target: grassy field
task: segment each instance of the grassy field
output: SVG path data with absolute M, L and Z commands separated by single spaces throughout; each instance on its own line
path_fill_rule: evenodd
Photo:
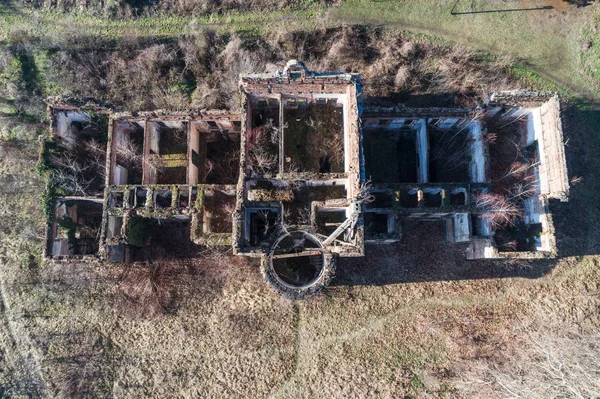
M 540 0 L 487 2 L 483 1 L 459 1 L 456 12 L 464 12 L 465 14 L 450 15 L 450 10 L 454 2 L 448 1 L 430 1 L 426 2 L 350 0 L 342 7 L 331 12 L 330 16 L 341 21 L 355 21 L 359 23 L 379 23 L 393 26 L 397 25 L 410 30 L 441 37 L 482 50 L 509 54 L 524 66 L 550 78 L 576 93 L 585 94 L 593 94 L 579 78 L 579 45 L 582 29 L 590 24 L 597 11 L 595 7 L 585 8 L 570 8 L 560 1 L 544 1 Z M 466 14 L 471 12 L 536 8 L 548 6 L 555 8 L 546 10 L 516 11 Z
M 548 398 L 593 397 L 599 393 L 600 303 L 600 176 L 600 118 L 591 99 L 597 99 L 598 53 L 597 6 L 563 9 L 563 2 L 553 2 L 554 10 L 450 15 L 451 1 L 377 1 L 353 0 L 336 7 L 189 16 L 160 16 L 119 20 L 96 17 L 83 12 L 67 14 L 0 5 L 0 38 L 4 43 L 0 73 L 0 397 L 56 397 L 399 398 Z M 407 226 L 403 241 L 393 246 L 367 248 L 368 258 L 341 261 L 333 285 L 311 301 L 288 302 L 267 289 L 254 262 L 217 256 L 200 261 L 174 263 L 158 274 L 149 265 L 119 266 L 92 263 L 40 264 L 44 226 L 40 195 L 44 184 L 34 171 L 38 153 L 37 137 L 47 128 L 42 97 L 49 94 L 84 93 L 135 107 L 193 103 L 198 85 L 202 92 L 230 90 L 226 70 L 265 65 L 265 61 L 240 62 L 253 50 L 274 63 L 297 53 L 315 54 L 311 65 L 357 69 L 366 74 L 366 90 L 378 96 L 404 90 L 403 99 L 414 102 L 418 94 L 439 94 L 449 86 L 439 83 L 440 68 L 460 76 L 449 104 L 474 102 L 481 93 L 499 85 L 559 90 L 568 96 L 564 119 L 569 177 L 580 177 L 567 204 L 553 204 L 560 256 L 557 260 L 506 262 L 466 262 L 458 248 L 445 244 L 443 225 Z M 460 12 L 545 6 L 546 1 L 458 2 Z M 381 30 L 358 27 L 342 30 L 333 27 L 357 24 L 384 25 Z M 135 85 L 138 95 L 115 90 L 125 83 Z M 484 51 L 474 53 L 454 44 L 459 43 Z M 499 52 L 511 55 L 510 62 L 497 60 Z M 422 75 L 432 75 L 424 81 L 411 81 Z M 498 79 L 483 78 L 498 70 Z M 193 60 L 188 64 L 178 62 L 179 57 Z M 274 60 L 263 54 L 278 52 Z M 360 50 L 347 47 L 360 42 Z M 192 68 L 193 79 L 184 73 Z
M 34 10 L 16 7 L 0 6 L 0 40 L 7 40 L 11 35 L 26 34 L 38 35 L 50 41 L 72 33 L 114 39 L 132 35 L 140 37 L 173 37 L 184 33 L 194 35 L 207 28 L 222 31 L 237 31 L 266 32 L 276 30 L 303 30 L 344 25 L 362 24 L 386 26 L 439 37 L 477 49 L 510 55 L 522 66 L 555 81 L 574 94 L 596 99 L 600 93 L 596 84 L 591 86 L 582 77 L 581 47 L 585 45 L 585 36 L 592 36 L 592 42 L 598 39 L 593 20 L 598 14 L 597 6 L 570 7 L 562 1 L 536 0 L 506 0 L 492 3 L 485 1 L 460 1 L 454 11 L 461 14 L 450 15 L 454 2 L 446 0 L 422 1 L 392 1 L 348 0 L 335 7 L 325 7 L 312 4 L 298 9 L 248 12 L 227 12 L 196 17 L 167 15 L 124 20 L 104 19 L 82 13 L 62 14 L 49 10 Z M 503 12 L 488 11 L 514 10 Z

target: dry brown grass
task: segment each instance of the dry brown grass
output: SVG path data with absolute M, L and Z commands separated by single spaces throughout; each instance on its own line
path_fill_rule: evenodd
M 73 35 L 66 38 L 59 51 L 51 56 L 48 78 L 79 96 L 93 96 L 129 109 L 180 108 L 239 108 L 238 92 L 239 74 L 281 70 L 288 59 L 297 58 L 305 61 L 310 69 L 319 70 L 362 72 L 366 97 L 379 97 L 416 106 L 473 106 L 480 103 L 490 91 L 516 87 L 509 71 L 511 60 L 507 58 L 486 56 L 462 46 L 454 47 L 408 36 L 397 31 L 368 27 L 319 28 L 309 32 L 290 31 L 283 27 L 263 37 L 234 34 L 230 36 L 221 36 L 209 31 L 199 35 L 182 36 L 177 42 L 140 42 L 132 37 L 116 45 Z M 82 48 L 86 48 L 86 56 L 82 57 Z
M 425 235 L 405 229 L 405 240 L 396 247 L 368 247 L 369 258 L 341 262 L 336 284 L 311 301 L 293 304 L 271 293 L 263 281 L 256 265 L 242 258 L 213 254 L 206 259 L 169 262 L 167 267 L 135 263 L 124 275 L 121 266 L 86 263 L 48 265 L 26 279 L 23 271 L 9 262 L 11 274 L 3 273 L 14 315 L 17 331 L 33 340 L 32 350 L 39 352 L 50 396 L 191 397 L 375 397 L 502 398 L 511 396 L 501 385 L 520 389 L 527 398 L 540 380 L 552 386 L 543 392 L 562 392 L 551 375 L 545 372 L 544 352 L 531 345 L 529 338 L 552 340 L 544 349 L 558 349 L 563 359 L 576 359 L 586 370 L 590 368 L 586 350 L 597 338 L 600 277 L 597 258 L 565 259 L 547 276 L 535 279 L 521 278 L 485 278 L 521 269 L 524 276 L 544 264 L 466 262 L 460 248 L 444 244 L 444 226 L 424 225 L 415 228 Z M 568 360 L 569 370 L 578 363 Z
M 21 262 L 23 254 L 38 255 L 45 228 L 37 201 L 42 183 L 32 174 L 37 146 L 21 147 L 14 141 L 0 147 L 0 255 L 3 302 L 0 306 L 0 383 L 9 396 L 165 397 L 254 397 L 501 398 L 514 396 L 506 388 L 528 397 L 571 396 L 569 385 L 591 397 L 597 378 L 589 379 L 579 371 L 598 370 L 594 359 L 587 355 L 596 349 L 600 284 L 598 257 L 582 256 L 552 261 L 510 262 L 465 262 L 462 248 L 444 244 L 444 226 L 424 225 L 418 228 L 424 235 L 414 234 L 404 225 L 404 240 L 395 246 L 367 247 L 369 258 L 341 261 L 335 285 L 310 301 L 294 303 L 279 298 L 266 287 L 254 262 L 215 254 L 204 259 L 158 264 L 135 264 L 124 274 L 121 266 L 83 262 L 61 263 L 29 268 Z M 128 107 L 178 104 L 179 93 L 161 103 L 154 94 L 171 93 L 166 89 L 186 81 L 183 70 L 191 70 L 196 80 L 194 98 L 216 99 L 199 89 L 206 86 L 218 94 L 234 80 L 224 72 L 225 62 L 244 64 L 235 53 L 261 47 L 273 50 L 268 61 L 281 66 L 285 58 L 299 56 L 313 68 L 326 67 L 365 71 L 366 89 L 373 95 L 395 94 L 394 84 L 418 94 L 433 94 L 446 85 L 440 77 L 449 76 L 457 94 L 445 100 L 447 105 L 474 103 L 481 87 L 494 87 L 496 75 L 487 74 L 483 82 L 447 72 L 462 68 L 486 68 L 471 54 L 392 33 L 348 28 L 311 32 L 284 32 L 277 38 L 259 43 L 240 38 L 226 51 L 228 40 L 208 35 L 206 41 L 179 43 L 176 56 L 170 56 L 174 43 L 133 43 L 108 55 L 124 62 L 106 62 L 106 50 L 87 45 L 85 56 L 70 48 L 61 48 L 52 60 L 66 86 L 83 95 L 96 95 Z M 594 151 L 593 135 L 574 135 L 568 148 L 579 147 L 581 163 L 576 172 L 587 184 L 576 186 L 571 216 L 580 217 L 574 227 L 558 226 L 574 248 L 596 249 L 597 235 L 581 218 L 597 220 L 590 204 L 597 203 L 595 184 L 598 151 Z M 548 372 L 548 349 L 564 360 L 566 379 Z M 363 47 L 352 50 L 349 60 L 332 47 L 340 38 L 345 46 L 354 40 Z M 124 91 L 119 81 L 133 79 L 138 71 L 141 77 L 134 91 Z M 533 391 L 543 382 L 546 390 Z M 448 62 L 437 65 L 447 55 Z
M 476 398 L 495 396 L 502 397 L 551 398 L 576 398 L 597 397 L 600 393 L 600 336 L 598 332 L 598 318 L 594 315 L 598 305 L 598 259 L 588 258 L 579 263 L 568 261 L 552 273 L 552 289 L 548 291 L 549 286 L 541 287 L 534 283 L 529 284 L 532 291 L 528 294 L 522 293 L 526 300 L 523 313 L 515 315 L 515 320 L 507 326 L 506 333 L 507 344 L 505 350 L 493 354 L 491 359 L 480 359 L 466 366 L 457 382 L 467 395 Z
M 12 0 L 14 4 L 22 3 L 22 4 L 60 12 L 85 12 L 99 17 L 128 18 L 151 15 L 157 13 L 166 13 L 185 16 L 192 15 L 204 15 L 208 13 L 217 12 L 261 10 L 268 10 L 280 8 L 293 8 L 302 6 L 302 0 L 250 0 L 246 1 L 238 0 L 185 0 L 169 1 L 121 0 L 110 2 L 91 2 L 84 0 L 62 0 L 58 1 L 46 0 Z M 319 0 L 320 4 L 336 4 L 338 0 Z

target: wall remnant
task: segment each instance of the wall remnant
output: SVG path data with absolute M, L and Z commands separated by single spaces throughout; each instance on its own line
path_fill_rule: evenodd
M 551 197 L 567 201 L 569 188 L 564 151 L 559 98 L 556 94 L 514 91 L 493 93 L 488 102 L 474 109 L 379 107 L 362 105 L 360 74 L 311 72 L 300 61 L 291 60 L 282 72 L 240 76 L 241 113 L 217 110 L 122 112 L 97 103 L 57 98 L 47 99 L 52 131 L 43 146 L 42 158 L 50 168 L 51 184 L 63 184 L 51 200 L 46 254 L 48 258 L 95 256 L 115 263 L 143 258 L 147 252 L 159 245 L 182 256 L 201 256 L 197 248 L 208 246 L 230 247 L 235 255 L 262 258 L 262 271 L 268 284 L 290 298 L 301 298 L 319 292 L 333 277 L 337 257 L 364 256 L 365 243 L 391 244 L 402 239 L 402 224 L 409 219 L 445 220 L 447 242 L 464 246 L 467 259 L 555 256 L 554 227 L 547 203 Z M 82 148 L 97 157 L 94 168 L 73 155 Z M 70 175 L 64 170 L 78 168 Z

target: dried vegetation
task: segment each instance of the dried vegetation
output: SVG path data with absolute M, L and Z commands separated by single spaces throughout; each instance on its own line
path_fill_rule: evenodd
M 0 84 L 3 90 L 0 147 L 0 262 L 4 265 L 0 280 L 0 385 L 4 394 L 17 397 L 296 397 L 462 397 L 466 398 L 515 397 L 592 397 L 598 394 L 598 319 L 600 270 L 595 256 L 516 263 L 466 262 L 460 248 L 444 244 L 444 229 L 429 224 L 407 233 L 397 246 L 367 248 L 370 258 L 347 260 L 338 265 L 339 275 L 325 294 L 311 301 L 292 304 L 272 294 L 265 285 L 255 264 L 215 253 L 201 260 L 165 260 L 159 256 L 124 268 L 87 262 L 38 265 L 45 228 L 38 199 L 43 185 L 33 172 L 36 159 L 36 133 L 44 131 L 42 95 L 53 94 L 90 95 L 128 109 L 196 107 L 221 107 L 236 103 L 231 88 L 237 86 L 237 73 L 281 68 L 287 58 L 303 58 L 311 68 L 362 71 L 367 95 L 409 101 L 409 105 L 474 105 L 482 93 L 512 85 L 506 60 L 490 60 L 477 53 L 378 28 L 350 27 L 300 32 L 281 30 L 261 39 L 241 34 L 226 37 L 210 32 L 174 40 L 131 38 L 115 43 L 70 34 L 50 50 L 36 48 L 26 37 L 4 50 L 0 59 Z M 568 166 L 587 183 L 576 186 L 574 200 L 555 223 L 572 254 L 598 253 L 597 214 L 588 205 L 597 202 L 597 129 L 573 136 L 568 148 L 582 163 Z M 573 120 L 595 121 L 597 116 L 575 113 Z M 81 3 L 63 1 L 68 8 Z
M 240 73 L 264 72 L 282 68 L 289 58 L 304 59 L 313 70 L 333 70 L 362 72 L 368 97 L 382 97 L 397 101 L 409 101 L 409 105 L 426 106 L 472 106 L 480 102 L 488 92 L 509 87 L 514 83 L 509 73 L 510 59 L 495 58 L 458 46 L 453 47 L 379 28 L 348 27 L 343 28 L 322 28 L 310 32 L 276 31 L 264 37 L 237 34 L 222 36 L 210 31 L 181 37 L 177 40 L 151 41 L 129 38 L 115 44 L 75 35 L 67 36 L 57 50 L 47 54 L 47 78 L 52 84 L 65 89 L 78 96 L 93 96 L 130 109 L 179 108 L 193 107 L 206 108 L 239 107 L 236 92 Z
M 107 2 L 93 2 L 81 0 L 11 0 L 15 3 L 21 3 L 25 5 L 52 10 L 65 13 L 75 11 L 84 12 L 101 17 L 121 18 L 142 17 L 162 13 L 186 16 L 190 15 L 201 16 L 209 13 L 235 11 L 240 12 L 254 10 L 270 10 L 280 8 L 296 8 L 304 4 L 304 0 L 185 0 L 171 1 L 157 0 L 153 1 L 141 0 L 118 0 Z M 336 4 L 337 0 L 310 0 L 313 5 Z

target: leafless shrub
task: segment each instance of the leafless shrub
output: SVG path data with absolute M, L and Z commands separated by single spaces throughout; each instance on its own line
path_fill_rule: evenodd
M 185 69 L 191 71 L 196 75 L 204 75 L 210 72 L 210 66 L 205 63 L 206 59 L 214 55 L 215 49 L 215 41 L 216 35 L 212 31 L 200 30 L 197 26 L 197 20 L 193 20 L 187 27 L 191 30 L 190 35 L 183 36 L 178 39 L 178 47 L 183 54 L 183 59 L 185 63 Z
M 491 91 L 507 89 L 512 81 L 507 72 L 511 61 L 509 57 L 498 57 L 494 59 L 489 59 L 483 62 L 477 52 L 465 46 L 454 46 L 450 47 L 440 46 L 429 46 L 422 55 L 436 60 L 435 64 L 430 64 L 429 75 L 427 82 L 427 91 L 441 93 L 453 93 L 462 97 L 471 99 L 465 105 L 471 106 L 484 100 Z
M 197 84 L 196 89 L 193 93 L 191 99 L 193 107 L 211 109 L 222 107 L 222 103 L 220 99 L 222 95 L 218 82 L 213 79 L 208 78 L 200 80 Z
M 290 208 L 288 206 L 282 205 L 282 223 L 287 226 L 290 225 L 289 221 L 291 220 L 292 216 L 292 212 Z
M 410 76 L 411 74 L 410 69 L 408 66 L 404 65 L 399 67 L 396 73 L 394 80 L 394 84 L 395 88 L 400 89 L 406 86 L 409 81 Z
M 508 225 L 514 225 L 515 219 L 522 217 L 523 212 L 515 203 L 508 200 L 506 196 L 494 193 L 482 193 L 474 196 L 474 201 L 477 208 L 485 212 L 482 217 L 496 227 L 502 227 Z
M 256 148 L 252 153 L 252 158 L 251 165 L 250 169 L 259 173 L 259 174 L 263 174 L 268 173 L 272 171 L 276 165 L 277 160 L 275 155 L 267 153 L 268 152 L 261 148 Z
M 94 386 L 99 375 L 99 368 L 98 359 L 94 356 L 89 354 L 76 355 L 69 359 L 66 373 L 62 375 L 58 382 L 59 393 L 58 398 L 86 397 L 94 393 Z
M 187 143 L 187 139 L 188 139 L 186 130 L 183 128 L 174 128 L 168 127 L 164 124 L 161 124 L 162 132 L 169 137 L 169 141 L 180 144 L 183 143 Z
M 154 108 L 171 109 L 186 109 L 189 105 L 189 97 L 176 86 L 170 86 L 159 84 L 155 86 L 152 86 L 149 93 L 149 97 L 152 101 Z
M 285 171 L 288 173 L 293 173 L 300 172 L 301 170 L 301 168 L 297 163 L 293 162 L 287 162 L 287 160 L 286 159 L 285 167 Z
M 127 103 L 129 108 L 149 108 L 168 107 L 177 108 L 183 100 L 180 93 L 172 88 L 182 79 L 173 72 L 181 71 L 180 65 L 181 61 L 178 56 L 176 47 L 163 44 L 157 44 L 126 54 L 113 53 L 108 56 L 109 63 L 104 80 L 110 83 L 107 87 L 110 97 L 123 103 Z M 145 94 L 141 96 L 130 94 L 138 91 Z
M 236 205 L 235 201 L 227 201 L 222 203 L 221 208 L 221 212 L 227 216 L 231 216 L 236 210 Z
M 87 155 L 91 170 L 99 176 L 103 181 L 106 175 L 106 146 L 93 139 L 83 143 L 83 152 Z
M 311 210 L 307 207 L 303 207 L 298 210 L 298 218 L 297 223 L 300 225 L 307 225 L 311 224 Z
M 143 264 L 137 264 L 127 265 L 123 273 L 119 286 L 120 295 L 117 304 L 118 311 L 133 317 L 153 318 L 165 313 L 171 294 L 165 278 L 165 273 L 170 262 L 159 255 L 157 261 Z
M 347 34 L 342 34 L 339 40 L 336 40 L 330 48 L 327 54 L 327 59 L 331 62 L 337 64 L 342 64 L 348 61 L 348 53 L 354 53 L 354 45 L 350 42 L 351 40 Z
M 251 51 L 246 48 L 241 38 L 234 34 L 223 51 L 219 55 L 218 59 L 223 68 L 220 90 L 225 99 L 225 104 L 231 109 L 238 109 L 239 105 L 237 89 L 239 80 L 241 74 L 264 72 L 265 60 L 268 56 L 266 49 L 260 48 L 256 48 Z
M 471 372 L 466 375 L 461 383 L 464 392 L 470 397 L 489 397 L 501 394 L 505 397 L 538 399 L 555 398 L 594 398 L 600 396 L 600 335 L 560 330 L 540 331 L 530 330 L 521 335 L 519 351 L 513 351 L 510 358 L 500 364 L 478 363 Z
M 102 156 L 106 156 L 106 145 L 101 143 L 94 139 L 90 139 L 92 140 L 85 141 L 84 145 L 87 152 L 91 154 Z
M 408 59 L 412 58 L 415 54 L 417 50 L 417 46 L 412 42 L 408 41 L 405 41 L 402 45 L 400 49 L 400 54 L 404 57 Z
M 455 170 L 462 167 L 470 162 L 470 158 L 468 155 L 468 135 L 463 133 L 467 129 L 468 123 L 465 126 L 457 131 L 449 130 L 445 131 L 438 140 L 440 141 L 433 152 L 432 150 L 432 159 L 443 163 L 443 169 L 450 171 Z
M 146 161 L 148 166 L 154 169 L 157 174 L 165 172 L 166 168 L 166 164 L 160 156 L 149 156 Z
M 313 70 L 361 71 L 365 79 L 365 94 L 372 96 L 388 96 L 399 90 L 420 94 L 445 94 L 454 104 L 446 105 L 470 106 L 480 101 L 482 95 L 508 86 L 512 79 L 507 71 L 511 61 L 503 58 L 491 59 L 465 48 L 458 48 L 425 42 L 417 44 L 405 38 L 401 33 L 374 27 L 319 28 L 309 32 L 297 31 L 283 27 L 257 39 L 233 35 L 228 39 L 208 30 L 199 33 L 193 22 L 188 29 L 190 34 L 179 38 L 177 43 L 147 45 L 135 38 L 128 39 L 114 49 L 112 44 L 81 37 L 74 32 L 60 44 L 61 51 L 52 56 L 52 71 L 47 76 L 78 94 L 110 99 L 114 104 L 127 105 L 127 109 L 164 107 L 177 108 L 185 106 L 212 108 L 239 107 L 238 85 L 240 73 L 265 72 L 267 64 L 282 67 L 286 60 L 292 58 L 303 59 Z M 81 48 L 91 49 L 82 56 Z
M 497 180 L 498 181 L 505 179 L 510 177 L 519 178 L 523 177 L 529 170 L 536 165 L 522 161 L 514 161 L 510 166 L 510 167 L 504 176 Z
M 263 129 L 269 134 L 269 138 L 271 142 L 273 145 L 277 145 L 279 142 L 283 129 L 287 128 L 287 123 L 283 125 L 285 126 L 279 127 L 277 127 L 273 119 L 268 119 L 264 125 L 263 124 Z

